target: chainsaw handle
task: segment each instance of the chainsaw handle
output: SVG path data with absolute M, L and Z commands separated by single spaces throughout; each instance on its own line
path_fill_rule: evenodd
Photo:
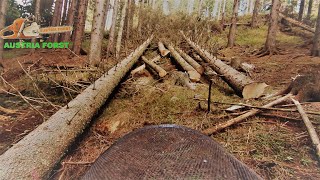
M 13 30 L 13 26 L 11 25 L 5 28 L 0 31 L 0 37 L 3 39 L 16 39 L 17 37 L 17 33 Z M 9 35 L 5 36 L 4 33 L 7 32 L 10 31 L 14 33 L 11 35 Z

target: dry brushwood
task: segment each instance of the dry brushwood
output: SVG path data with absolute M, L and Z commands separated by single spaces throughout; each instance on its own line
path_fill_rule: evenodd
M 249 117 L 253 116 L 261 112 L 261 110 L 257 109 L 253 109 L 248 112 L 237 117 L 229 120 L 223 123 L 217 125 L 213 127 L 206 129 L 203 131 L 202 131 L 204 134 L 211 135 L 220 131 L 235 124 L 239 123 L 243 121 Z M 265 108 L 269 108 L 276 105 L 281 103 L 285 101 L 290 97 L 293 95 L 291 94 L 287 94 L 286 96 L 282 97 L 271 102 L 261 107 Z
M 314 127 L 310 121 L 306 113 L 303 109 L 300 103 L 296 100 L 292 98 L 291 99 L 294 103 L 298 109 L 299 113 L 300 113 L 306 127 L 313 144 L 316 150 L 316 153 L 319 160 L 320 160 L 320 141 L 318 136 L 316 132 Z

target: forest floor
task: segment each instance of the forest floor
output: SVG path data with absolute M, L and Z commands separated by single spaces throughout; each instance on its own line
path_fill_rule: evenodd
M 157 79 L 147 71 L 134 77 L 128 75 L 114 92 L 99 116 L 92 123 L 85 133 L 77 141 L 52 174 L 52 179 L 76 179 L 81 176 L 95 159 L 119 138 L 135 129 L 152 124 L 176 124 L 186 126 L 200 131 L 215 124 L 233 118 L 235 114 L 225 112 L 227 105 L 214 105 L 208 114 L 206 110 L 206 103 L 194 98 L 206 99 L 208 95 L 208 82 L 204 79 L 196 85 L 196 90 L 180 86 L 175 73 L 181 69 L 169 58 L 162 58 L 160 64 L 169 74 L 163 79 Z M 320 179 L 320 170 L 313 147 L 299 114 L 294 112 L 288 113 L 269 111 L 265 112 L 246 121 L 217 134 L 210 136 L 239 159 L 266 179 Z M 77 92 L 68 93 L 49 79 L 53 78 L 65 83 L 61 85 L 80 91 L 88 84 L 98 77 L 99 73 L 93 75 L 89 71 L 73 73 L 70 68 L 85 69 L 85 56 L 71 58 L 69 50 L 50 51 L 44 50 L 31 55 L 17 54 L 13 51 L 7 52 L 7 58 L 4 63 L 5 71 L 4 78 L 25 96 L 36 97 L 40 102 L 31 102 L 34 106 L 41 107 L 41 112 L 47 117 L 53 114 L 59 106 L 65 105 L 68 101 L 76 96 Z M 311 35 L 294 29 L 293 33 L 279 33 L 278 39 L 279 55 L 267 56 L 259 58 L 253 55 L 264 44 L 267 27 L 263 26 L 253 30 L 247 27 L 239 27 L 237 39 L 238 46 L 232 49 L 219 48 L 218 52 L 219 56 L 238 57 L 244 61 L 255 65 L 256 69 L 252 73 L 252 79 L 265 82 L 272 87 L 273 93 L 286 87 L 297 74 L 310 73 L 320 70 L 320 58 L 309 56 Z M 13 111 L 7 112 L 0 111 L 0 154 L 22 138 L 43 122 L 42 117 L 18 96 L 8 95 L 5 91 L 16 93 L 14 89 L 4 84 L 0 84 L 0 106 Z M 267 100 L 244 100 L 235 95 L 229 87 L 221 80 L 214 83 L 212 94 L 212 101 L 235 103 L 243 103 L 258 105 L 266 104 Z M 214 41 L 216 46 L 222 47 L 226 44 L 226 31 L 221 34 L 210 37 L 210 41 Z M 34 88 L 34 81 L 43 91 L 47 97 L 55 106 L 49 105 Z M 320 103 L 311 103 L 303 105 L 306 110 L 320 111 Z M 317 132 L 320 133 L 320 116 L 309 116 L 315 124 Z M 155 57 L 156 53 L 152 47 L 157 46 L 155 42 L 144 55 L 149 58 Z M 22 63 L 27 72 L 33 75 L 33 80 L 27 77 L 18 62 Z M 46 70 L 54 67 L 59 73 L 50 73 Z M 111 66 L 117 61 L 109 60 L 106 68 Z M 79 87 L 75 87 L 75 81 L 82 82 Z M 63 72 L 66 68 L 70 72 Z

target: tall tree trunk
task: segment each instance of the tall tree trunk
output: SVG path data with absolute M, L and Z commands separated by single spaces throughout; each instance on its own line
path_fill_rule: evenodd
M 234 0 L 233 11 L 232 19 L 231 20 L 231 24 L 229 32 L 228 41 L 227 47 L 228 47 L 232 48 L 235 44 L 236 27 L 237 20 L 238 14 L 239 4 L 239 0 Z
M 52 21 L 51 26 L 59 26 L 61 22 L 61 16 L 63 5 L 63 0 L 56 0 L 55 3 L 55 5 L 53 17 Z M 56 42 L 58 41 L 59 34 L 53 34 L 52 36 L 51 34 L 51 39 L 49 40 Z
M 169 1 L 167 0 L 163 0 L 163 12 L 165 15 L 169 15 L 170 14 L 169 5 Z
M 300 2 L 300 6 L 298 18 L 299 21 L 302 21 L 303 15 L 304 14 L 305 0 L 301 0 Z
M 119 28 L 117 39 L 116 46 L 116 59 L 119 59 L 120 55 L 121 44 L 122 38 L 124 27 L 125 20 L 127 7 L 128 3 L 128 2 L 129 1 L 125 0 L 122 10 L 121 14 L 121 18 Z
M 316 26 L 316 29 L 313 41 L 313 47 L 312 45 L 311 55 L 314 56 L 320 56 L 320 5 L 319 3 L 318 14 Z
M 78 1 L 76 0 L 68 0 L 71 1 L 71 4 L 69 8 L 66 22 L 66 25 L 73 26 L 74 26 L 74 20 L 77 4 Z M 69 41 L 70 41 L 71 33 L 67 32 L 68 33 L 63 33 L 63 36 L 62 41 L 66 42 Z
M 256 0 L 254 6 L 252 19 L 251 23 L 251 27 L 252 27 L 254 28 L 258 26 L 258 14 L 260 7 L 260 0 Z
M 104 29 L 105 32 L 109 31 L 112 25 L 112 21 L 114 9 L 115 0 L 109 0 L 108 7 L 107 5 L 108 10 L 107 8 L 106 20 L 105 24 Z M 110 31 L 109 34 L 110 36 Z
M 278 19 L 279 13 L 280 1 L 278 0 L 272 0 L 272 7 L 270 15 L 270 19 L 268 31 L 266 42 L 264 47 L 261 53 L 262 56 L 268 54 L 270 54 L 271 55 L 276 53 L 277 52 L 276 47 L 276 36 L 278 25 Z
M 77 22 L 75 23 L 76 29 L 75 27 L 74 37 L 73 50 L 75 54 L 80 55 L 80 52 L 83 38 L 84 34 L 85 26 L 86 15 L 88 3 L 88 0 L 80 0 L 78 6 Z
M 66 20 L 69 9 L 68 10 L 69 6 L 69 1 L 71 0 L 64 0 L 63 9 L 63 13 L 61 23 L 63 26 L 66 22 Z
M 312 11 L 313 1 L 314 0 L 309 0 L 308 9 L 306 19 L 308 22 L 310 20 Z
M 103 29 L 103 33 L 107 31 L 106 28 L 107 30 L 107 22 L 108 16 L 113 16 L 108 14 L 111 14 L 109 13 L 110 9 L 111 8 L 109 8 L 112 2 L 111 1 L 113 0 L 106 0 L 105 15 L 104 13 L 103 17 L 104 15 L 102 25 Z
M 119 0 L 115 0 L 114 5 L 113 13 L 112 18 L 112 25 L 110 31 L 108 43 L 107 50 L 107 59 L 110 53 L 114 53 L 114 44 L 116 29 L 117 20 L 119 5 Z
M 202 13 L 201 14 L 202 8 L 203 0 L 199 0 L 198 9 L 198 16 L 200 17 Z
M 0 3 L 0 29 L 3 29 L 5 26 L 6 17 L 8 2 L 8 0 L 2 0 Z M 4 40 L 1 38 L 0 39 L 0 66 L 1 66 L 1 62 L 3 58 L 3 54 L 4 50 L 3 48 L 4 44 Z M 1 72 L 0 70 L 0 75 L 1 73 Z M 1 67 L 0 68 L 1 69 Z
M 90 42 L 90 49 L 88 59 L 90 65 L 92 66 L 96 66 L 100 63 L 101 59 L 101 51 L 102 45 L 103 33 L 105 18 L 105 13 L 107 5 L 107 0 L 95 0 L 95 6 L 94 17 L 92 25 L 91 39 Z
M 188 6 L 187 11 L 188 9 L 188 13 L 190 16 L 193 12 L 194 6 L 194 0 L 189 0 L 188 2 Z
M 39 24 L 41 23 L 40 8 L 41 0 L 34 0 L 35 2 L 35 13 L 34 11 L 35 15 L 35 21 Z M 36 38 L 34 38 L 30 41 L 33 43 L 37 42 L 36 41 Z M 34 47 L 31 51 L 31 53 L 34 53 L 35 51 Z
M 132 0 L 128 0 L 128 4 L 127 11 L 128 12 L 126 18 L 127 22 L 126 23 L 126 43 L 129 40 L 132 26 L 132 22 L 131 21 L 134 14 L 133 11 L 133 5 Z
M 152 9 L 155 10 L 156 8 L 156 0 L 152 0 Z

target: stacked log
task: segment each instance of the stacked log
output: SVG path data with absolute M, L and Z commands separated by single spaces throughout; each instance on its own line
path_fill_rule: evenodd
M 191 47 L 196 50 L 199 55 L 208 63 L 210 67 L 220 75 L 236 93 L 237 94 L 245 99 L 257 98 L 263 95 L 264 91 L 267 86 L 265 83 L 256 82 L 254 81 L 249 77 L 245 75 L 228 65 L 224 63 L 220 60 L 215 57 L 214 57 L 207 51 L 203 49 L 199 46 L 186 37 L 182 31 L 181 32 L 182 36 Z
M 179 48 L 177 47 L 175 47 L 175 50 L 190 64 L 198 73 L 202 75 L 204 73 L 204 69 L 200 64 L 187 54 Z
M 167 72 L 161 67 L 153 62 L 148 60 L 145 56 L 143 56 L 141 57 L 143 61 L 158 73 L 160 78 L 161 78 L 167 75 Z
M 64 155 L 70 146 L 83 131 L 99 109 L 105 102 L 114 89 L 125 75 L 129 71 L 152 41 L 153 37 L 152 36 L 126 58 L 111 69 L 94 83 L 86 89 L 74 99 L 66 106 L 62 108 L 41 125 L 31 132 L 20 141 L 0 156 L 0 179 L 49 179 L 49 175 L 54 167 Z

